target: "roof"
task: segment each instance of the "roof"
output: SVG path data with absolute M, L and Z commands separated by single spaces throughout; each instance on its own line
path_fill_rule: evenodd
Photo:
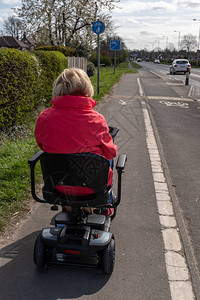
M 35 43 L 34 39 L 30 37 L 27 37 L 25 33 L 24 36 L 22 39 L 22 41 L 28 40 L 26 41 L 30 42 L 28 43 L 34 45 Z
M 17 48 L 19 47 L 24 48 L 28 48 L 28 46 L 21 41 L 16 38 L 17 37 L 9 36 L 3 36 L 2 38 L 1 36 L 0 44 L 1 46 Z M 1 44 L 4 42 L 4 45 Z M 6 42 L 6 46 L 5 44 Z
M 6 47 L 10 46 L 9 45 L 3 37 L 0 37 L 0 46 Z

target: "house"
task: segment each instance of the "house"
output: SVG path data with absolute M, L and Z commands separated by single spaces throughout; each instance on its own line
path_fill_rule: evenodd
M 9 47 L 9 45 L 3 37 L 0 37 L 0 45 L 1 49 L 3 47 Z
M 11 36 L 3 36 L 1 37 L 0 38 L 0 48 L 5 47 L 12 48 L 24 51 L 29 49 L 29 46 L 24 43 L 15 37 Z
M 35 42 L 33 38 L 29 37 L 26 36 L 26 33 L 24 33 L 24 35 L 22 39 L 21 40 L 23 43 L 27 45 L 29 50 L 33 50 L 35 46 Z

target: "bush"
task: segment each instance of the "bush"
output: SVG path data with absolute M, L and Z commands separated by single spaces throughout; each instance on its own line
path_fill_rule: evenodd
M 39 61 L 40 67 L 42 71 L 41 76 L 42 88 L 42 92 L 46 103 L 48 103 L 48 105 L 52 97 L 52 89 L 53 83 L 60 73 L 66 68 L 68 68 L 68 61 L 65 56 L 61 52 L 55 51 L 49 51 L 39 50 L 34 52 Z
M 0 84 L 1 88 L 0 93 L 0 129 L 9 127 L 15 124 L 22 124 L 27 116 L 27 113 L 33 110 L 44 99 L 48 101 L 52 98 L 52 86 L 54 81 L 63 70 L 68 67 L 68 61 L 62 52 L 52 51 L 35 51 L 36 57 L 31 53 L 19 51 L 14 49 L 2 48 L 0 51 L 0 71 L 1 69 Z
M 108 66 L 112 65 L 112 61 L 111 60 L 107 55 L 100 55 L 100 63 L 106 66 Z
M 0 71 L 1 69 L 0 84 L 1 88 L 0 93 L 0 129 L 6 127 L 22 122 L 27 112 L 33 110 L 34 107 L 39 103 L 42 96 L 40 76 L 39 67 L 35 58 L 30 53 L 17 50 L 13 49 L 3 48 L 0 51 Z
M 100 54 L 100 64 L 102 64 L 106 66 L 110 66 L 112 63 L 111 58 L 106 55 Z M 96 67 L 97 65 L 97 54 L 94 52 L 93 52 L 90 57 L 89 59 Z
M 190 60 L 190 63 L 192 67 L 196 67 L 197 63 L 197 61 L 195 60 Z M 200 63 L 199 62 L 199 64 L 200 64 Z
M 94 64 L 92 62 L 88 62 L 87 65 L 87 74 L 90 78 L 91 77 L 95 74 L 96 69 Z
M 49 51 L 58 51 L 62 53 L 66 56 L 70 56 L 75 55 L 73 54 L 77 51 L 74 49 L 69 47 L 57 46 L 40 46 L 42 47 L 38 47 L 33 50 L 38 51 L 38 50 Z

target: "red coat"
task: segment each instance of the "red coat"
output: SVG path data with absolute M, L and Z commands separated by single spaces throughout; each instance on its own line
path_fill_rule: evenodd
M 97 102 L 90 97 L 65 95 L 65 96 L 56 97 L 51 101 L 52 107 L 48 108 L 41 113 L 36 122 L 35 134 L 36 140 L 39 146 L 43 151 L 53 153 L 80 153 L 89 152 L 101 155 L 109 160 L 117 156 L 117 147 L 113 142 L 112 138 L 109 133 L 109 129 L 104 117 L 93 109 Z M 112 182 L 112 173 L 110 170 L 109 183 L 110 185 Z

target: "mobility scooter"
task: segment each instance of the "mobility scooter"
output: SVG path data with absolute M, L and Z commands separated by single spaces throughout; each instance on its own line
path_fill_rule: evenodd
M 110 232 L 111 220 L 115 217 L 116 209 L 120 202 L 121 198 L 121 180 L 126 161 L 126 155 L 119 155 L 116 165 L 118 176 L 118 184 L 117 195 L 112 197 L 112 204 L 107 203 L 110 193 L 112 193 L 112 187 L 107 185 L 110 162 L 102 156 L 91 153 L 59 154 L 39 151 L 28 161 L 31 171 L 31 189 L 33 198 L 38 202 L 51 204 L 51 210 L 58 210 L 58 205 L 62 205 L 62 211 L 57 214 L 54 219 L 55 223 L 54 227 L 44 228 L 38 236 L 35 243 L 34 252 L 34 263 L 40 268 L 44 268 L 51 264 L 61 264 L 75 266 L 96 267 L 99 272 L 109 274 L 113 272 L 115 257 L 115 242 L 114 235 Z M 38 161 L 40 161 L 44 184 L 42 191 L 43 193 L 43 200 L 36 195 L 35 188 L 35 166 Z M 74 193 L 75 187 L 83 187 L 93 192 L 87 195 Z M 106 208 L 114 208 L 114 213 L 111 218 L 105 216 L 100 212 Z M 55 188 L 59 186 L 68 186 L 68 194 L 61 193 Z M 113 139 L 117 134 L 119 129 L 115 127 L 109 127 L 110 133 Z M 86 208 L 92 208 L 94 213 L 90 214 Z

